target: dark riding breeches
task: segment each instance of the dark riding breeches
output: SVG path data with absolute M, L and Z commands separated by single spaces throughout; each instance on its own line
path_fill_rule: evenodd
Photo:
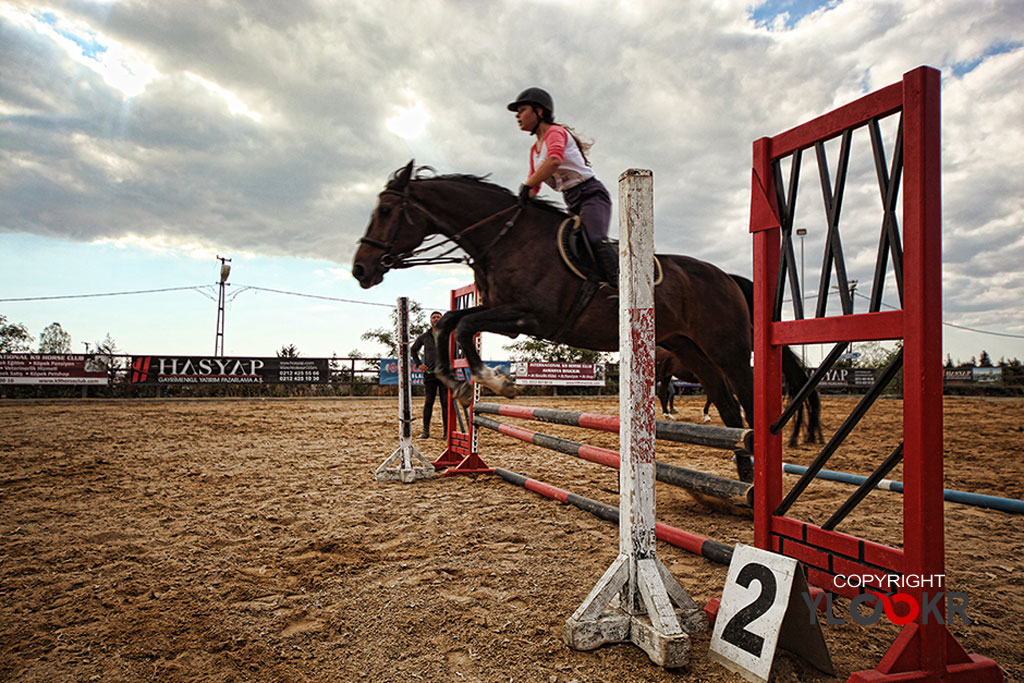
M 608 236 L 612 205 L 609 193 L 603 184 L 595 178 L 591 178 L 586 181 L 564 191 L 563 196 L 570 213 L 580 216 L 588 241 L 592 244 L 597 244 Z

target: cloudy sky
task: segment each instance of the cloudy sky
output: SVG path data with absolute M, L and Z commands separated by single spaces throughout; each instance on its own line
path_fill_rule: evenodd
M 127 353 L 205 354 L 213 351 L 219 254 L 233 259 L 226 336 L 227 354 L 269 355 L 291 342 L 307 357 L 379 350 L 358 337 L 367 329 L 385 326 L 395 297 L 406 294 L 429 308 L 446 306 L 450 289 L 471 279 L 464 266 L 393 272 L 376 289 L 360 290 L 349 272 L 352 255 L 385 179 L 412 157 L 443 172 L 485 174 L 513 189 L 524 179 L 528 139 L 504 107 L 525 86 L 542 85 L 556 98 L 556 116 L 596 142 L 590 154 L 596 172 L 613 191 L 620 171 L 635 166 L 654 170 L 658 250 L 696 255 L 734 273 L 751 274 L 748 222 L 751 144 L 902 78 L 903 73 L 925 63 L 942 71 L 945 348 L 957 360 L 980 354 L 1024 358 L 1024 117 L 1024 7 L 1020 0 L 781 0 L 603 1 L 246 1 L 26 2 L 4 0 L 0 19 L 0 313 L 38 333 L 57 320 L 74 338 L 75 351 L 109 333 Z M 842 232 L 851 270 L 866 296 L 881 216 L 866 133 L 855 140 Z M 825 219 L 813 159 L 806 159 L 797 220 L 806 230 L 806 278 L 816 284 Z M 23 299 L 158 289 L 173 291 L 89 298 Z M 488 343 L 487 356 L 502 357 L 500 343 Z M 891 150 L 893 122 L 883 126 Z

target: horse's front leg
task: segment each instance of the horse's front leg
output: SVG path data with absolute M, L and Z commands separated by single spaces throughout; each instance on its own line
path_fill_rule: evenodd
M 437 366 L 434 371 L 436 376 L 452 393 L 462 403 L 462 397 L 467 395 L 471 396 L 471 390 L 469 390 L 468 382 L 458 380 L 452 367 L 450 353 L 450 338 L 460 321 L 466 316 L 484 308 L 482 307 L 470 308 L 450 311 L 444 315 L 438 323 L 437 336 Z
M 464 351 L 473 379 L 497 394 L 513 399 L 517 394 L 515 384 L 507 377 L 484 364 L 473 342 L 475 335 L 481 332 L 488 332 L 510 336 L 514 336 L 535 329 L 536 323 L 532 316 L 511 307 L 500 307 L 477 311 L 460 319 L 456 327 L 456 340 Z M 472 394 L 468 391 L 464 399 L 456 394 L 463 406 L 468 406 Z

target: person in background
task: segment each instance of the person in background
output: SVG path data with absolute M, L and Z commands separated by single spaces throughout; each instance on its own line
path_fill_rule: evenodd
M 591 145 L 583 142 L 569 126 L 555 123 L 553 98 L 542 88 L 531 87 L 526 89 L 512 102 L 507 105 L 508 110 L 514 112 L 520 129 L 537 137 L 530 149 L 529 175 L 518 193 L 521 206 L 538 193 L 543 182 L 562 193 L 568 210 L 579 217 L 593 251 L 597 266 L 606 283 L 612 287 L 618 286 L 618 249 L 607 239 L 611 212 L 611 198 L 606 188 L 596 177 L 585 154 Z
M 425 393 L 423 412 L 423 428 L 419 438 L 430 438 L 430 426 L 435 398 L 440 394 L 440 401 L 444 432 L 447 436 L 447 425 L 448 417 L 447 412 L 448 394 L 447 387 L 437 379 L 434 373 L 438 360 L 437 339 L 437 326 L 442 316 L 441 312 L 435 311 L 430 314 L 430 328 L 417 337 L 410 350 L 413 368 L 423 372 L 423 382 Z M 419 355 L 421 348 L 423 352 L 422 362 Z

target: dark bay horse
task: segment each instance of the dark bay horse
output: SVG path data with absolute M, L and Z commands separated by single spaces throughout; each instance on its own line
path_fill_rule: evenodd
M 478 331 L 514 337 L 520 334 L 598 351 L 618 351 L 618 300 L 615 290 L 603 286 L 571 324 L 565 324 L 583 283 L 563 264 L 555 244 L 557 228 L 568 215 L 544 201 L 530 201 L 521 212 L 511 191 L 478 177 L 465 175 L 434 175 L 415 170 L 412 162 L 392 176 L 379 198 L 354 259 L 352 273 L 364 289 L 378 284 L 389 269 L 447 260 L 423 257 L 423 241 L 434 234 L 468 254 L 482 305 L 447 313 L 439 323 L 438 348 L 446 348 L 452 332 L 465 353 L 473 378 L 500 395 L 515 397 L 514 384 L 484 366 L 471 340 Z M 727 426 L 740 427 L 753 416 L 753 375 L 750 363 L 752 339 L 751 315 L 745 294 L 734 278 L 708 263 L 683 255 L 659 255 L 664 280 L 655 289 L 656 341 L 674 354 L 699 380 Z M 469 389 L 454 378 L 447 354 L 441 353 L 436 374 L 465 404 Z
M 675 355 L 665 349 L 658 347 L 655 352 L 655 374 L 654 379 L 658 398 L 662 408 L 663 415 L 668 416 L 676 410 L 670 410 L 670 399 L 672 395 L 671 383 L 674 379 L 688 383 L 699 383 L 699 379 L 688 370 Z M 709 396 L 703 409 L 704 422 L 710 422 L 709 410 L 712 402 Z
M 664 415 L 670 417 L 675 411 L 670 409 L 670 383 L 675 379 L 689 383 L 699 383 L 699 379 L 685 367 L 678 357 L 665 349 L 657 347 L 655 358 L 655 384 L 657 388 L 657 395 Z M 789 444 L 792 448 L 798 444 L 800 431 L 805 419 L 805 406 L 810 415 L 805 442 L 810 443 L 821 440 L 820 413 L 820 395 L 815 392 L 808 396 L 806 404 L 797 408 Z M 709 411 L 713 401 L 708 396 L 703 409 L 703 422 L 711 422 Z M 752 297 L 752 283 L 741 276 L 732 275 L 742 287 L 749 285 Z M 787 372 L 792 373 L 800 367 L 794 362 L 787 362 Z M 798 374 L 795 381 L 801 381 L 806 375 Z

